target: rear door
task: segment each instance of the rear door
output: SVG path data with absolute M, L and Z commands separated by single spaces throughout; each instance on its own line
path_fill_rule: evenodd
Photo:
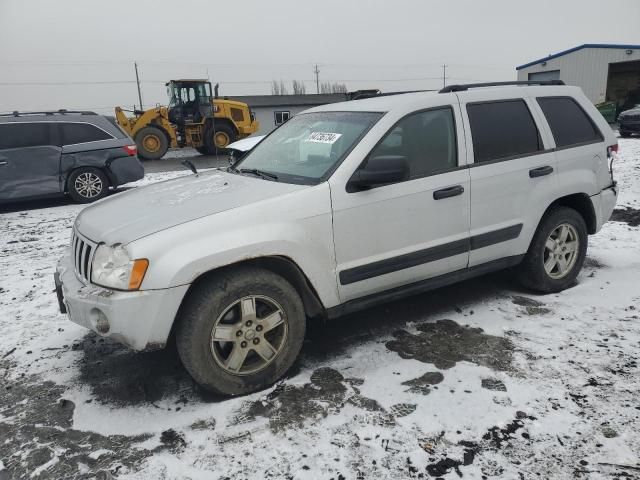
M 462 114 L 465 118 L 467 149 L 473 153 L 473 161 L 470 165 L 471 189 L 470 267 L 492 261 L 525 253 L 540 218 L 557 191 L 557 168 L 556 159 L 546 131 L 540 128 L 540 113 L 531 99 L 525 98 L 504 99 L 500 91 L 460 92 Z
M 55 145 L 51 133 L 51 124 L 46 122 L 13 122 L 0 124 L 0 200 L 6 201 L 53 194 L 61 192 L 60 169 L 61 148 Z

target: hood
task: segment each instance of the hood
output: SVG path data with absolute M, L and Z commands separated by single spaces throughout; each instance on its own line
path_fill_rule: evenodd
M 640 114 L 640 105 L 636 105 L 630 109 L 624 111 L 619 114 L 619 117 L 623 117 L 631 115 L 636 115 Z
M 210 171 L 157 183 L 144 187 L 139 187 L 102 200 L 84 209 L 77 217 L 75 226 L 80 233 L 92 241 L 110 244 L 120 243 L 125 244 L 137 239 L 168 228 L 203 217 L 257 202 L 303 189 L 308 186 L 274 182 L 253 177 L 227 173 L 220 171 Z
M 266 135 L 260 135 L 256 136 L 251 136 L 235 142 L 230 144 L 225 148 L 235 150 L 242 152 L 245 152 L 250 150 L 262 140 Z

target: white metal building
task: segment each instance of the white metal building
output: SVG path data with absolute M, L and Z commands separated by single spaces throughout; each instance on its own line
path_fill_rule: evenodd
M 260 125 L 259 131 L 255 133 L 260 135 L 267 134 L 296 114 L 313 107 L 330 103 L 345 101 L 348 97 L 345 93 L 339 94 L 313 94 L 291 95 L 264 95 L 242 96 L 234 96 L 233 100 L 241 101 L 247 103 L 254 114 Z
M 640 95 L 640 45 L 584 44 L 516 67 L 519 80 L 549 80 L 558 79 L 563 81 L 567 84 L 581 87 L 585 94 L 595 105 L 607 101 L 615 101 L 619 106 L 625 103 L 630 96 Z

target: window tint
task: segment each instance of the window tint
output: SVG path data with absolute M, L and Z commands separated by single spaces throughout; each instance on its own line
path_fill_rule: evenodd
M 556 146 L 561 147 L 584 143 L 601 141 L 603 138 L 601 134 L 594 125 L 591 120 L 574 99 L 565 97 L 542 97 L 537 100 L 548 122 L 555 140 Z
M 509 101 L 486 102 L 467 105 L 473 143 L 475 163 L 497 160 L 508 157 L 533 153 L 542 149 L 542 143 L 536 126 L 532 116 L 524 100 L 507 100 Z
M 444 109 L 431 110 L 410 115 L 401 120 L 370 153 L 369 158 L 385 155 L 401 155 L 406 157 L 410 167 L 410 179 L 419 178 L 457 167 L 456 133 L 453 112 L 449 107 Z
M 65 145 L 70 145 L 114 138 L 102 130 L 93 125 L 84 123 L 60 123 L 60 127 L 62 142 Z
M 49 123 L 17 123 L 13 124 L 0 124 L 0 149 L 19 148 L 48 145 L 50 145 L 49 136 Z

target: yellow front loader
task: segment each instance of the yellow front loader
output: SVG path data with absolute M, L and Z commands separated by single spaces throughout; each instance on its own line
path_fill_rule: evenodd
M 115 108 L 116 120 L 119 126 L 135 140 L 140 157 L 147 159 L 158 159 L 163 157 L 168 148 L 185 147 L 192 147 L 202 154 L 214 154 L 222 150 L 232 142 L 250 135 L 258 130 L 259 125 L 246 103 L 218 98 L 217 87 L 215 97 L 211 92 L 211 83 L 206 80 L 171 80 L 166 84 L 170 101 L 168 107 L 160 106 L 144 111 L 134 111 L 134 117 L 128 117 L 120 106 Z

